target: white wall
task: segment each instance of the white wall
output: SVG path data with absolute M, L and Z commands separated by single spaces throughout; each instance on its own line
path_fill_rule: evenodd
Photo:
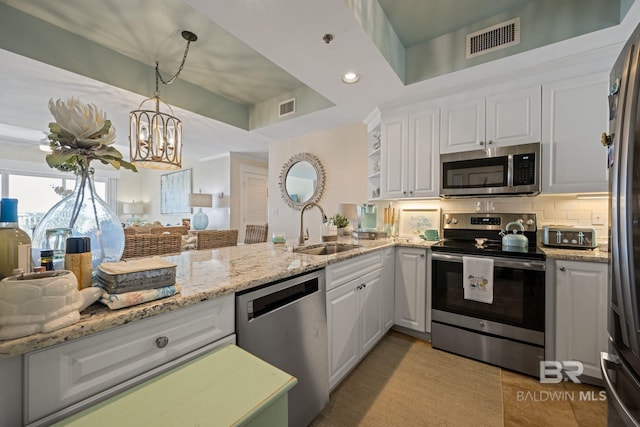
M 280 196 L 279 179 L 281 169 L 291 156 L 303 152 L 314 154 L 324 166 L 326 177 L 325 190 L 319 202 L 329 217 L 336 212 L 338 203 L 364 203 L 367 199 L 367 164 L 366 127 L 362 122 L 330 130 L 272 143 L 269 148 L 269 223 L 270 231 L 284 231 L 289 240 L 297 240 L 300 224 L 300 211 L 291 209 Z M 321 215 L 317 209 L 312 208 L 304 213 L 304 227 L 309 229 L 310 242 L 320 242 Z

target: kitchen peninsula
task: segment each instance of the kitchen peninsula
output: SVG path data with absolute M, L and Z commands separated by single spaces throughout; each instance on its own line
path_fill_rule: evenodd
M 370 241 L 359 241 L 360 248 L 328 256 L 313 256 L 287 251 L 286 246 L 269 243 L 263 243 L 205 250 L 184 251 L 180 254 L 163 257 L 167 260 L 176 264 L 176 280 L 182 289 L 181 294 L 171 297 L 139 305 L 113 311 L 97 303 L 82 312 L 80 321 L 74 325 L 46 334 L 40 333 L 12 340 L 0 341 L 0 358 L 12 357 L 104 331 L 133 322 L 223 296 L 303 273 L 322 268 L 330 264 L 351 258 L 395 244 L 392 239 Z M 416 245 L 426 246 L 429 242 L 415 242 Z

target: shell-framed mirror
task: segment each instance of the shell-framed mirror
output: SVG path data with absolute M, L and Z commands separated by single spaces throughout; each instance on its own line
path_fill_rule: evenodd
M 325 182 L 325 173 L 323 165 L 317 157 L 310 153 L 300 153 L 291 157 L 283 166 L 279 178 L 279 184 L 282 198 L 291 209 L 300 210 L 307 202 L 318 202 L 321 197 L 324 190 Z

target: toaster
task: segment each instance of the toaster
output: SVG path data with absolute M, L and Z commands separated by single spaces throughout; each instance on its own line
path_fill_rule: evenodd
M 578 249 L 592 249 L 597 247 L 595 230 L 591 228 L 582 228 L 567 226 L 555 226 L 549 225 L 543 227 L 542 243 L 546 246 L 560 247 Z

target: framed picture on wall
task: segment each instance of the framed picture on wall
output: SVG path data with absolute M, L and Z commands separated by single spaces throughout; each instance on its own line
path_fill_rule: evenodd
M 439 230 L 440 208 L 434 208 L 432 209 L 402 209 L 400 213 L 399 222 L 399 237 L 417 237 L 424 234 L 426 230 Z
M 161 214 L 190 213 L 190 208 L 188 202 L 188 198 L 192 188 L 191 169 L 186 169 L 177 172 L 161 175 Z

